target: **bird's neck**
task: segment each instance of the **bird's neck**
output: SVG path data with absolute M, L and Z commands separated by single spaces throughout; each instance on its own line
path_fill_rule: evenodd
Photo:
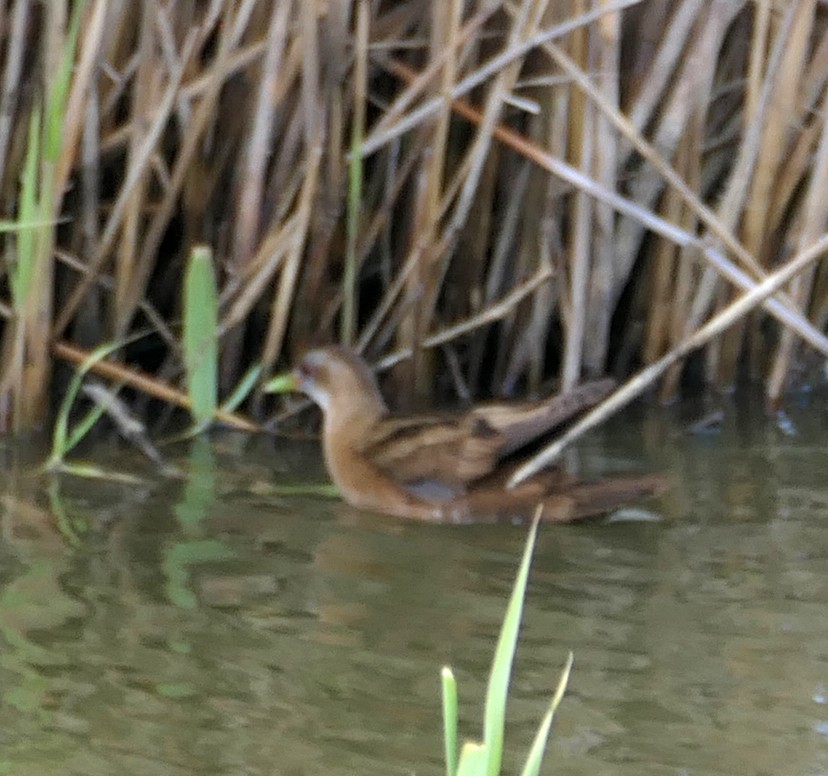
M 360 436 L 377 422 L 388 414 L 388 409 L 380 395 L 373 393 L 355 392 L 338 393 L 331 396 L 324 413 L 324 429 L 325 435 L 346 433 L 350 436 Z

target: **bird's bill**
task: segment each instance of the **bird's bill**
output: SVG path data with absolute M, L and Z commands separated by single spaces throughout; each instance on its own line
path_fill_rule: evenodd
M 280 374 L 274 377 L 264 385 L 264 391 L 270 393 L 282 393 L 295 392 L 299 390 L 299 385 L 295 373 L 291 371 Z

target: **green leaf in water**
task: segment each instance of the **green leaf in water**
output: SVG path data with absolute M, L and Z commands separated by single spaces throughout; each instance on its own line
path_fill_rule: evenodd
M 481 743 L 466 741 L 463 746 L 457 771 L 457 776 L 483 776 L 486 772 L 487 764 L 490 760 L 490 754 L 486 745 Z
M 553 698 L 535 737 L 520 776 L 538 776 L 542 762 L 551 726 L 556 712 L 566 690 L 573 663 L 573 653 L 570 652 L 565 666 L 560 678 Z
M 191 443 L 188 461 L 189 465 L 186 483 L 180 500 L 176 505 L 174 511 L 180 525 L 190 533 L 209 513 L 216 502 L 216 487 L 217 467 L 213 450 L 208 440 L 203 437 L 196 437 Z
M 340 493 L 336 485 L 329 483 L 312 483 L 305 484 L 302 483 L 298 484 L 268 484 L 266 490 L 267 495 L 286 497 L 303 496 L 307 496 L 336 499 L 340 497 Z
M 444 667 L 441 672 L 442 688 L 445 755 L 446 772 L 447 776 L 455 776 L 458 764 L 458 694 L 456 681 L 452 671 L 449 667 Z
M 208 539 L 178 543 L 166 550 L 163 565 L 163 569 L 167 582 L 165 588 L 168 599 L 177 606 L 183 609 L 196 609 L 198 604 L 197 598 L 190 588 L 190 569 L 204 563 L 231 559 L 234 555 L 233 551 L 219 541 Z
M 160 683 L 156 685 L 156 692 L 161 696 L 172 699 L 183 699 L 193 697 L 196 693 L 193 687 L 186 684 L 164 683 Z
M 113 343 L 105 343 L 93 350 L 76 371 L 63 397 L 53 431 L 52 453 L 46 465 L 46 469 L 55 469 L 60 465 L 70 449 L 80 441 L 80 437 L 76 433 L 71 436 L 72 445 L 69 444 L 70 440 L 68 426 L 69 413 L 80 389 L 83 379 L 90 368 L 116 350 L 124 345 L 123 341 Z
M 49 469 L 51 472 L 65 474 L 87 479 L 94 479 L 103 481 L 128 485 L 139 485 L 145 482 L 142 478 L 125 472 L 108 470 L 93 464 L 73 463 L 62 462 Z
M 510 598 L 498 641 L 487 688 L 484 717 L 484 741 L 488 754 L 488 764 L 486 772 L 489 776 L 499 776 L 502 758 L 506 703 L 513 659 L 515 653 L 529 570 L 540 518 L 538 513 L 533 521 L 515 583 Z

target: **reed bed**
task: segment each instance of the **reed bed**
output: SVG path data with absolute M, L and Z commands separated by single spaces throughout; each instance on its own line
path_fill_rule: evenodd
M 82 363 L 101 343 L 128 343 L 89 369 L 171 402 L 185 405 L 187 376 L 204 370 L 189 360 L 184 306 L 203 303 L 218 344 L 203 343 L 214 388 L 199 392 L 200 421 L 230 396 L 254 417 L 262 414 L 261 392 L 246 390 L 311 343 L 338 339 L 388 366 L 400 405 L 457 397 L 531 392 L 552 377 L 566 388 L 591 375 L 642 372 L 629 397 L 658 381 L 661 399 L 673 399 L 684 383 L 729 389 L 743 376 L 762 379 L 770 405 L 778 405 L 788 388 L 810 380 L 828 352 L 828 279 L 826 275 L 828 8 L 814 0 L 508 0 L 492 2 L 233 0 L 152 2 L 13 0 L 0 6 L 0 217 L 22 225 L 7 235 L 0 273 L 0 430 L 33 428 L 48 418 L 55 359 Z M 214 269 L 204 284 L 186 280 L 194 248 Z

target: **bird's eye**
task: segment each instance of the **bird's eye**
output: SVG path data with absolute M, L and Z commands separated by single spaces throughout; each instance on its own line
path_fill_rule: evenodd
M 319 366 L 308 359 L 306 359 L 300 363 L 296 370 L 298 377 L 303 381 L 314 381 L 317 379 L 319 371 Z

